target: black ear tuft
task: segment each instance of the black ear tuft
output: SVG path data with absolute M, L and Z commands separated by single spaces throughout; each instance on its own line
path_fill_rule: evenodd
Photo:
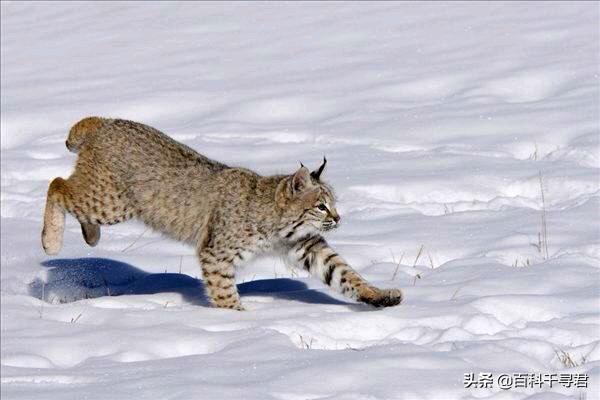
M 316 170 L 310 173 L 311 177 L 318 181 L 327 163 L 327 161 L 325 157 L 324 157 L 322 165 Z

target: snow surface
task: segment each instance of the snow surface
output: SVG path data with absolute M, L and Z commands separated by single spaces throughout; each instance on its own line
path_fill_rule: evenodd
M 2 3 L 1 59 L 2 227 L 1 277 L 2 399 L 503 399 L 600 399 L 600 284 L 599 11 L 597 3 L 163 3 Z M 161 237 L 135 222 L 104 228 L 98 248 L 86 247 L 75 219 L 68 218 L 64 247 L 58 258 L 45 257 L 39 239 L 46 188 L 52 177 L 69 175 L 76 157 L 63 146 L 70 125 L 87 115 L 122 117 L 150 124 L 210 157 L 268 174 L 293 172 L 300 161 L 316 167 L 325 154 L 329 161 L 326 177 L 337 191 L 343 223 L 328 239 L 366 278 L 383 287 L 402 287 L 407 301 L 399 307 L 378 310 L 346 301 L 300 271 L 290 271 L 277 259 L 261 258 L 240 271 L 239 285 L 246 313 L 207 308 L 193 249 Z M 464 373 L 588 373 L 589 388 L 464 388 Z M 548 255 L 538 247 L 543 212 L 540 173 L 545 197 Z

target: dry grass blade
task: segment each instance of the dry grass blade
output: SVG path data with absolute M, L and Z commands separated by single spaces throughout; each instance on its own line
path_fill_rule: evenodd
M 420 274 L 416 274 L 414 277 L 413 284 L 414 287 L 416 284 L 417 279 L 421 279 L 421 278 Z
M 106 295 L 110 297 L 111 296 L 112 296 L 111 292 L 110 287 L 105 277 L 102 277 L 104 285 L 106 289 Z
M 463 287 L 458 287 L 453 294 L 450 299 L 450 300 L 454 300 L 456 297 L 456 296 L 458 293 L 462 288 Z
M 435 268 L 434 265 L 432 258 L 429 252 L 428 251 L 428 256 L 431 268 L 433 269 Z
M 421 255 L 424 248 L 424 245 L 422 244 L 414 261 L 413 266 L 414 267 L 416 267 L 416 265 Z
M 75 318 L 71 318 L 71 322 L 70 320 L 71 323 L 75 323 L 79 320 L 82 315 L 82 313 L 78 313 L 80 314 Z
M 40 318 L 43 318 L 44 305 L 45 299 L 45 282 L 43 282 L 42 285 L 42 292 L 41 297 L 40 310 L 38 310 L 38 312 L 40 316 Z
M 571 368 L 579 366 L 580 364 L 573 360 L 573 359 L 570 354 L 565 351 L 561 349 L 557 349 L 559 350 L 555 350 L 555 353 L 560 362 L 567 368 Z
M 405 253 L 403 252 L 400 257 L 400 259 L 396 264 L 395 258 L 393 252 L 392 255 L 392 259 L 393 261 L 396 265 L 396 267 L 392 276 L 391 280 L 395 280 L 397 274 Z M 391 250 L 390 251 L 391 253 Z
M 424 245 L 422 244 L 418 252 L 413 264 L 413 268 L 416 268 L 416 265 L 423 251 L 424 247 Z M 417 273 L 414 277 L 413 284 L 414 287 L 416 284 L 417 279 L 421 279 L 421 275 Z
M 542 173 L 539 170 L 539 181 L 541 194 L 542 206 L 541 228 L 541 232 L 540 249 L 543 255 L 544 259 L 549 259 L 548 242 L 547 222 L 546 211 L 546 207 L 544 190 Z
M 125 252 L 137 243 L 143 236 L 148 230 L 150 228 L 146 228 L 133 242 L 123 249 L 122 248 L 121 252 Z
M 307 349 L 311 349 L 314 341 L 314 338 L 310 338 L 310 340 L 308 341 L 301 335 L 299 333 L 300 342 L 303 348 Z

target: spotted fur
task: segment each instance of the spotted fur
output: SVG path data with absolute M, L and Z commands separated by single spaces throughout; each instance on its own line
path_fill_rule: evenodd
M 84 240 L 93 247 L 100 240 L 100 226 L 113 224 L 136 218 L 158 231 L 195 246 L 201 264 L 207 294 L 215 306 L 243 310 L 235 282 L 235 268 L 255 255 L 268 251 L 277 251 L 287 255 L 288 259 L 346 296 L 379 307 L 398 305 L 403 297 L 398 289 L 384 290 L 373 287 L 349 266 L 327 243 L 321 234 L 338 226 L 340 218 L 335 207 L 335 197 L 331 188 L 320 179 L 326 163 L 312 173 L 302 165 L 294 174 L 263 177 L 245 168 L 234 168 L 207 158 L 149 126 L 126 120 L 89 117 L 77 123 L 71 130 L 66 143 L 68 149 L 78 154 L 75 170 L 68 179 L 56 178 L 49 185 L 42 234 L 42 244 L 47 254 L 57 254 L 62 247 L 65 213 L 70 213 L 80 222 Z

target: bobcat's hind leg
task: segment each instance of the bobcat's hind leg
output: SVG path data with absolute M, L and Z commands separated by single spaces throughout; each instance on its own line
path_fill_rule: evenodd
M 92 247 L 96 246 L 100 239 L 101 234 L 100 225 L 83 222 L 81 222 L 81 228 L 84 239 L 88 245 Z
M 61 178 L 55 178 L 51 183 L 48 190 L 47 198 L 44 217 L 44 224 L 42 232 L 42 244 L 45 251 L 48 255 L 54 255 L 58 253 L 62 247 L 64 226 L 65 222 L 65 215 L 64 198 L 67 191 L 67 185 L 65 180 Z
M 125 203 L 119 200 L 119 194 L 109 185 L 98 185 L 90 184 L 90 180 L 73 174 L 69 179 L 56 178 L 51 183 L 48 191 L 44 222 L 44 227 L 42 231 L 42 244 L 47 254 L 52 255 L 57 254 L 62 247 L 65 218 L 65 212 L 69 212 L 80 222 L 84 240 L 91 246 L 95 246 L 100 238 L 100 224 L 115 224 L 129 219 L 134 215 L 133 211 L 128 209 Z

